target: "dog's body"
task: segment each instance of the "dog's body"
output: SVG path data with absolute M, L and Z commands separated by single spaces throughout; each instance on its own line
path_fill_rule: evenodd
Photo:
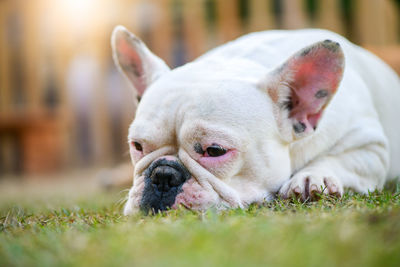
M 132 160 L 135 165 L 134 181 L 124 213 L 130 214 L 140 208 L 160 210 L 181 205 L 195 209 L 204 209 L 211 206 L 224 207 L 244 207 L 251 203 L 271 200 L 277 192 L 284 197 L 295 195 L 305 200 L 316 198 L 318 194 L 342 195 L 344 187 L 364 193 L 382 187 L 387 178 L 394 178 L 400 174 L 400 127 L 396 116 L 400 115 L 400 84 L 398 76 L 384 63 L 368 52 L 352 44 L 341 36 L 322 30 L 273 31 L 250 34 L 213 50 L 193 62 L 172 71 L 146 48 L 142 42 L 121 27 L 116 27 L 112 40 L 116 63 L 134 85 L 139 96 L 143 96 L 129 133 Z

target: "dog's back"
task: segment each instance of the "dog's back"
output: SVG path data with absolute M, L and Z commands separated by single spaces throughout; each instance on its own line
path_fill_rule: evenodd
M 387 178 L 394 178 L 400 174 L 400 126 L 398 117 L 400 113 L 400 81 L 398 76 L 387 64 L 371 53 L 364 49 L 353 44 L 341 36 L 329 31 L 316 29 L 306 30 L 282 31 L 268 31 L 249 34 L 227 44 L 212 50 L 201 57 L 196 61 L 215 62 L 228 66 L 234 60 L 241 58 L 257 63 L 268 69 L 274 68 L 285 61 L 291 55 L 303 47 L 322 40 L 329 39 L 339 42 L 344 52 L 346 65 L 343 80 L 333 105 L 341 99 L 345 101 L 350 105 L 368 105 L 368 103 L 358 103 L 362 101 L 371 101 L 378 116 L 389 142 L 391 163 Z M 347 111 L 343 110 L 343 116 L 353 116 L 351 106 Z M 367 100 L 362 99 L 361 94 L 368 94 Z M 341 92 L 346 90 L 354 93 Z M 353 83 L 356 78 L 359 83 Z M 243 66 L 244 71 L 247 66 Z

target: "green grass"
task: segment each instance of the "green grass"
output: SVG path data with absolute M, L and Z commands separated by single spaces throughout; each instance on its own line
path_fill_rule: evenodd
M 375 192 L 365 196 L 347 193 L 344 198 L 337 200 L 326 198 L 314 203 L 300 203 L 296 201 L 287 201 L 277 200 L 264 206 L 252 206 L 246 210 L 192 212 L 184 209 L 171 211 L 153 216 L 136 215 L 131 217 L 121 216 L 121 205 L 116 202 L 122 195 L 115 193 L 105 193 L 71 201 L 48 199 L 13 202 L 4 202 L 0 204 L 0 266 L 261 266 L 400 266 L 400 185 L 382 192 Z

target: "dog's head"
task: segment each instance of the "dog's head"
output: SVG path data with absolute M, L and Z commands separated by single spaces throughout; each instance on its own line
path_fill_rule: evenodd
M 112 37 L 113 57 L 120 70 L 130 81 L 141 100 L 130 128 L 128 137 L 132 161 L 134 165 L 134 181 L 125 209 L 125 215 L 140 209 L 157 211 L 182 205 L 188 208 L 201 210 L 211 207 L 244 207 L 250 204 L 271 200 L 280 187 L 291 176 L 290 144 L 296 140 L 306 138 L 315 131 L 323 111 L 338 87 L 342 75 L 344 62 L 342 50 L 338 44 L 328 40 L 317 43 L 303 49 L 275 68 L 270 70 L 251 62 L 232 59 L 229 64 L 213 61 L 212 57 L 172 70 L 146 47 L 142 41 L 119 25 L 114 31 Z

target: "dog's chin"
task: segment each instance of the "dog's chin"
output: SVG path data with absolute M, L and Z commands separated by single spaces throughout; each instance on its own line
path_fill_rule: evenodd
M 217 192 L 213 190 L 207 190 L 198 183 L 195 178 L 192 177 L 183 184 L 178 193 L 173 204 L 167 208 L 172 209 L 178 209 L 179 207 L 183 207 L 192 210 L 199 211 L 203 211 L 211 208 L 221 209 L 235 208 L 230 206 L 227 202 L 221 199 Z M 124 215 L 131 215 L 136 213 L 141 210 L 141 200 L 143 196 L 144 186 L 144 177 L 142 176 L 136 179 L 134 185 L 129 192 L 127 201 L 124 207 Z
M 176 196 L 174 203 L 169 209 L 177 209 L 181 207 L 196 211 L 203 211 L 212 208 L 219 210 L 224 210 L 232 208 L 237 208 L 237 206 L 232 206 L 221 198 L 218 193 L 213 190 L 207 190 L 200 185 L 195 178 L 191 177 L 182 186 L 179 193 Z M 142 181 L 144 177 L 138 177 L 134 186 L 130 190 L 128 198 L 124 208 L 124 215 L 133 215 L 141 210 L 140 204 L 142 199 L 144 186 Z M 274 198 L 274 194 L 263 194 L 254 192 L 253 198 L 257 195 L 257 199 L 254 198 L 245 200 L 242 206 L 244 208 L 253 203 L 271 202 Z
M 177 195 L 174 204 L 168 209 L 176 209 L 182 207 L 192 210 L 202 211 L 210 208 L 215 207 L 219 209 L 229 208 L 227 203 L 221 200 L 219 196 L 215 191 L 205 189 L 192 177 L 184 183 L 179 191 L 180 191 Z M 144 186 L 143 177 L 138 177 L 138 180 L 129 192 L 127 201 L 124 207 L 124 215 L 131 215 L 136 213 L 140 211 L 141 209 L 140 205 L 143 194 Z

